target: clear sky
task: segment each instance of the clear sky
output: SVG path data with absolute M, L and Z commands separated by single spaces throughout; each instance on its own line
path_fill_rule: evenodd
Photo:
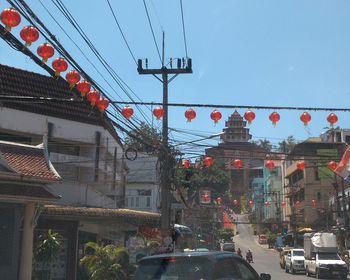
M 215 1 L 199 0 L 183 0 L 188 53 L 193 61 L 193 74 L 180 75 L 169 85 L 169 102 L 235 105 L 325 107 L 348 108 L 350 100 L 350 16 L 350 0 L 219 0 Z M 62 1 L 101 54 L 143 102 L 162 102 L 162 84 L 150 75 L 138 75 L 135 64 L 112 17 L 107 1 L 102 0 Z M 74 41 L 80 46 L 121 98 L 112 90 L 66 36 L 41 5 L 39 0 L 26 0 L 28 4 L 83 68 L 117 100 L 130 101 L 109 76 L 77 33 L 52 3 L 56 1 L 42 0 L 45 6 Z M 150 68 L 160 68 L 160 61 L 155 47 L 142 0 L 110 1 L 132 51 L 136 58 L 148 58 Z M 275 144 L 292 134 L 299 142 L 311 136 L 319 136 L 328 124 L 326 118 L 329 112 L 309 112 L 313 118 L 306 129 L 299 119 L 301 111 L 279 111 L 282 120 L 274 127 L 267 117 L 273 110 L 255 110 L 256 120 L 249 126 L 254 140 L 266 138 Z M 146 0 L 157 41 L 160 47 L 163 29 L 166 37 L 165 57 L 184 57 L 185 53 L 179 0 Z M 221 109 L 223 119 L 215 126 L 209 116 L 212 109 L 195 108 L 198 117 L 190 123 L 186 122 L 184 115 L 185 108 L 170 108 L 168 126 L 200 135 L 209 135 L 221 132 L 225 121 L 234 109 Z M 11 49 L 4 41 L 0 40 L 0 63 L 45 74 L 42 69 L 22 54 Z M 350 112 L 337 112 L 339 119 L 338 125 L 342 128 L 350 128 Z M 171 137 L 181 140 L 196 140 L 198 136 L 171 133 Z M 12 33 L 19 38 L 19 31 L 29 23 L 24 18 L 19 26 L 13 29 Z M 29 48 L 35 52 L 38 45 L 45 41 L 42 37 Z M 0 1 L 0 10 L 10 7 L 6 1 Z M 143 106 L 145 113 L 151 122 L 151 111 Z M 154 125 L 160 128 L 161 122 L 153 120 Z M 237 109 L 243 115 L 246 109 Z M 139 119 L 144 118 L 137 112 Z

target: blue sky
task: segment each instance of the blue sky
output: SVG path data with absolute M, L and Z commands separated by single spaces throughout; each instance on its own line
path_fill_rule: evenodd
M 169 102 L 235 105 L 323 107 L 349 108 L 350 96 L 350 38 L 349 34 L 350 22 L 350 2 L 343 0 L 220 0 L 216 1 L 183 0 L 188 52 L 193 61 L 193 75 L 180 75 L 169 85 Z M 135 64 L 114 21 L 106 0 L 68 1 L 64 3 L 99 51 L 113 68 L 144 102 L 161 102 L 163 85 L 152 76 L 138 75 Z M 282 120 L 274 127 L 267 117 L 273 110 L 254 110 L 257 118 L 249 127 L 255 141 L 265 137 L 275 144 L 292 134 L 299 142 L 311 136 L 318 136 L 328 124 L 326 118 L 329 112 L 309 112 L 313 118 L 306 129 L 299 119 L 301 111 L 279 111 Z M 148 58 L 151 68 L 161 68 L 148 23 L 142 0 L 115 1 L 111 0 L 111 4 L 134 55 L 138 58 Z M 165 30 L 166 38 L 165 57 L 185 57 L 179 0 L 146 0 L 157 40 L 161 44 L 161 31 Z M 171 108 L 169 112 L 169 127 L 183 129 L 205 136 L 221 132 L 225 121 L 234 109 L 220 109 L 224 117 L 215 127 L 209 116 L 212 109 L 195 108 L 198 118 L 187 124 L 184 114 L 186 108 Z M 85 70 L 113 95 L 116 101 L 120 99 L 86 60 L 45 11 L 38 0 L 30 0 L 26 2 Z M 82 40 L 52 3 L 52 1 L 42 1 L 60 24 L 91 60 L 121 96 L 123 101 L 130 101 L 109 77 Z M 0 61 L 4 64 L 41 73 L 46 73 L 22 54 L 11 49 L 4 41 L 0 40 Z M 350 112 L 337 112 L 339 119 L 338 125 L 342 128 L 350 128 Z M 193 140 L 199 137 L 179 134 L 170 134 L 179 140 Z M 22 27 L 29 24 L 23 18 L 20 26 L 13 29 L 12 33 L 18 38 Z M 44 42 L 42 37 L 29 48 L 35 52 L 38 45 Z M 6 1 L 0 1 L 0 10 L 10 7 Z M 151 118 L 151 111 L 144 107 L 144 112 Z M 159 127 L 161 123 L 154 120 L 154 124 Z M 243 115 L 246 109 L 239 109 Z M 203 143 L 218 143 L 207 141 Z

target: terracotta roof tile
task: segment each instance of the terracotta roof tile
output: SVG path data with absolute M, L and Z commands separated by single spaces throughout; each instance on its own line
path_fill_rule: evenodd
M 74 88 L 71 92 L 69 88 L 69 83 L 62 78 L 57 79 L 52 77 L 0 64 L 0 95 L 17 96 L 44 97 L 59 98 L 73 98 L 80 99 L 79 92 Z M 77 102 L 67 102 L 47 101 L 48 100 L 39 102 L 2 102 L 2 106 L 10 108 L 60 118 L 80 122 L 103 126 L 113 135 L 117 141 L 120 141 L 119 137 L 116 132 L 112 124 L 106 115 L 101 115 L 97 108 L 92 109 L 88 101 L 76 103 Z
M 0 141 L 0 153 L 5 160 L 6 160 L 8 165 L 18 173 L 23 175 L 35 177 L 43 179 L 55 180 L 59 180 L 60 178 L 46 160 L 44 153 L 44 149 L 32 146 L 2 141 Z
M 141 225 L 146 222 L 150 225 L 159 225 L 160 221 L 160 214 L 156 213 L 140 211 L 133 210 L 127 209 L 113 209 L 103 208 L 81 207 L 64 206 L 52 205 L 45 205 L 45 208 L 43 214 L 57 216 L 69 216 L 92 217 L 101 217 L 117 219 L 127 222 L 132 224 Z

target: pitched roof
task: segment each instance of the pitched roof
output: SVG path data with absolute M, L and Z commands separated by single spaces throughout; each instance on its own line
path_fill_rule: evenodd
M 32 186 L 20 184 L 1 183 L 0 186 L 0 196 L 8 196 L 19 197 L 19 196 L 23 199 L 27 198 L 40 199 L 47 200 L 46 204 L 50 201 L 55 201 L 59 199 L 61 197 L 58 197 L 46 190 L 42 187 L 36 186 Z
M 118 219 L 132 224 L 141 225 L 146 222 L 149 225 L 153 225 L 157 226 L 160 222 L 160 214 L 156 213 L 146 212 L 127 209 L 115 209 L 103 208 L 81 207 L 66 206 L 52 205 L 45 205 L 45 210 L 44 208 L 43 214 L 51 216 L 56 216 L 85 217 L 89 218 L 100 217 Z
M 15 96 L 61 98 L 74 98 L 80 100 L 79 92 L 75 88 L 71 91 L 69 87 L 69 83 L 62 78 L 57 79 L 52 77 L 0 64 L 0 95 Z M 38 102 L 9 102 L 3 101 L 2 104 L 5 107 L 33 113 L 55 117 L 79 122 L 102 126 L 110 132 L 116 140 L 121 142 L 112 124 L 106 115 L 101 116 L 101 114 L 96 107 L 92 109 L 89 101 L 79 102 L 59 102 L 52 100 L 46 100 Z
M 49 161 L 45 156 L 44 149 L 41 147 L 21 144 L 3 141 L 0 141 L 0 161 L 8 168 L 19 174 L 39 179 L 50 180 L 57 181 L 61 179 L 56 171 Z

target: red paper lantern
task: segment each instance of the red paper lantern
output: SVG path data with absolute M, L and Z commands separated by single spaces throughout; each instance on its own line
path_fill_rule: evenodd
M 78 91 L 81 93 L 81 97 L 84 98 L 85 95 L 90 91 L 91 87 L 90 83 L 87 81 L 82 81 L 78 82 L 76 86 Z
M 70 89 L 72 89 L 75 85 L 76 84 L 80 81 L 81 77 L 79 73 L 77 71 L 73 70 L 72 70 L 68 72 L 67 72 L 66 76 L 66 80 L 70 83 Z
M 311 115 L 309 113 L 305 112 L 301 114 L 300 119 L 304 124 L 306 127 L 308 123 L 309 122 L 311 121 Z
M 161 120 L 159 119 L 162 118 L 164 114 L 164 109 L 161 107 L 156 107 L 153 111 L 153 113 L 157 120 Z
M 273 161 L 269 160 L 267 160 L 265 164 L 265 167 L 269 169 L 273 169 L 274 167 L 275 166 Z
M 249 201 L 249 206 L 253 206 L 254 202 L 253 201 Z
M 192 109 L 187 109 L 185 113 L 185 117 L 187 118 L 187 122 L 192 122 L 190 121 L 196 117 L 196 112 Z
M 109 101 L 108 100 L 104 98 L 101 98 L 96 101 L 96 107 L 102 112 L 100 113 L 104 113 L 104 112 L 109 105 Z
M 274 112 L 270 114 L 269 117 L 269 118 L 272 122 L 274 126 L 275 126 L 278 121 L 280 120 L 280 115 L 276 112 Z
M 299 161 L 297 164 L 297 169 L 301 170 L 305 169 L 306 165 L 304 161 Z
M 316 200 L 312 200 L 312 205 L 316 206 L 314 205 L 316 205 Z
M 219 205 L 218 208 L 219 210 L 223 210 L 223 206 Z
M 46 63 L 49 57 L 50 59 L 54 54 L 54 49 L 51 45 L 47 43 L 42 43 L 44 44 L 39 45 L 37 49 L 37 52 L 40 57 L 42 57 L 42 63 Z
M 39 37 L 39 33 L 38 31 L 35 27 L 31 26 L 27 26 L 23 28 L 20 33 L 21 38 L 26 42 L 25 45 L 25 47 L 30 46 L 32 42 L 33 42 L 37 41 Z
M 182 166 L 186 167 L 184 168 L 189 168 L 190 164 L 191 163 L 187 160 L 182 160 Z
M 100 94 L 97 91 L 93 90 L 91 91 L 89 91 L 86 96 L 87 98 L 90 102 L 92 107 L 94 107 L 96 103 L 100 98 Z
M 223 198 L 219 197 L 218 196 L 217 201 L 220 205 L 222 201 L 222 199 Z
M 5 26 L 5 33 L 10 32 L 12 27 L 18 26 L 21 21 L 21 18 L 19 13 L 14 9 L 13 8 L 9 8 L 4 10 L 3 10 L 0 16 L 2 22 Z
M 217 124 L 220 119 L 222 118 L 222 115 L 218 110 L 214 110 L 211 114 L 210 116 L 213 121 L 214 119 L 214 123 Z
M 255 118 L 255 113 L 253 111 L 249 110 L 246 112 L 245 111 L 244 117 L 248 122 L 248 124 L 252 124 L 251 123 Z
M 296 206 L 300 206 L 300 201 L 296 201 Z
M 238 168 L 242 166 L 242 161 L 240 159 L 236 159 L 235 161 L 234 159 L 234 166 Z
M 264 204 L 266 207 L 269 206 L 269 202 L 266 201 Z
M 286 202 L 281 202 L 281 206 L 284 207 L 286 206 Z
M 64 58 L 57 58 L 52 61 L 52 66 L 55 71 L 56 69 L 55 76 L 59 77 L 61 72 L 62 72 L 66 71 L 68 67 L 68 63 L 66 62 Z
M 130 118 L 134 113 L 134 112 L 133 108 L 129 106 L 125 106 L 122 110 L 122 114 L 128 121 Z
M 204 162 L 204 165 L 209 166 L 213 163 L 213 161 L 212 157 L 206 157 L 203 162 Z
M 238 204 L 238 200 L 234 200 L 233 202 L 235 206 L 236 205 Z
M 203 198 L 204 201 L 209 201 L 210 199 L 209 195 L 204 195 Z
M 338 117 L 333 113 L 332 113 L 328 115 L 327 120 L 330 124 L 330 125 L 332 128 L 334 124 L 338 121 Z
M 337 165 L 338 164 L 334 161 L 330 161 L 332 162 L 329 162 L 328 167 L 333 170 L 336 169 Z

